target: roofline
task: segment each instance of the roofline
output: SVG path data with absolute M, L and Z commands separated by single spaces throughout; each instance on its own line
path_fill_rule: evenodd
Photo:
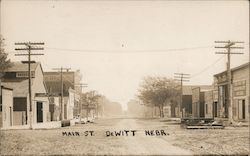
M 36 62 L 33 64 L 36 64 L 34 70 L 31 69 L 31 71 L 35 71 L 39 65 L 41 66 L 41 62 Z M 5 72 L 4 70 L 4 73 L 17 72 L 26 72 L 26 70 L 22 71 L 18 71 L 14 70 L 12 71 L 8 71 L 8 68 Z M 19 61 L 16 61 L 12 63 L 16 64 L 14 63 L 18 63 L 25 64 Z M 41 67 L 41 68 L 42 68 L 43 67 Z
M 43 73 L 48 74 L 59 73 L 61 72 L 55 71 L 46 71 Z M 64 71 L 61 73 L 75 73 L 77 71 Z
M 244 68 L 248 66 L 250 66 L 250 63 L 248 62 L 246 63 L 245 63 L 239 66 L 232 68 L 231 67 L 231 72 L 233 72 L 240 69 Z M 215 74 L 214 77 L 215 77 L 222 74 L 227 72 L 226 69 L 225 71 Z
M 5 89 L 13 91 L 13 89 L 12 88 L 4 87 L 6 86 L 1 86 L 1 89 Z

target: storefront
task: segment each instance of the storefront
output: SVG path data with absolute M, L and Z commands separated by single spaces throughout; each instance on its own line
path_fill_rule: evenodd
M 249 63 L 247 63 L 242 65 L 235 68 L 231 69 L 232 81 L 230 92 L 231 95 L 232 115 L 234 121 L 247 121 L 249 113 L 248 114 L 249 100 Z M 230 105 L 228 101 L 228 90 L 227 73 L 225 70 L 224 72 L 214 75 L 214 77 L 218 91 L 218 103 L 217 107 L 214 112 L 218 117 L 223 118 L 228 118 L 229 116 L 229 110 Z
M 196 87 L 198 88 L 193 88 L 192 91 L 192 116 L 196 118 L 200 118 L 205 117 L 204 108 L 204 92 L 201 92 L 201 91 L 200 87 Z

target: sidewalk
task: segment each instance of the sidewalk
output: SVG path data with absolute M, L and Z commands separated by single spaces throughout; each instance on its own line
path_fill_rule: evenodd
M 61 126 L 61 121 L 51 121 L 53 122 L 37 123 L 36 123 L 32 125 L 32 129 L 45 129 L 60 128 Z M 16 130 L 20 129 L 18 130 L 30 129 L 30 125 L 16 125 L 14 126 L 13 126 L 1 128 L 1 130 Z

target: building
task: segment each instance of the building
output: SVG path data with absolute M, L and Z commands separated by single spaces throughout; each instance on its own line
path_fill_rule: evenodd
M 200 87 L 195 87 L 197 88 L 193 88 L 192 91 L 192 117 L 198 118 L 203 117 L 205 117 L 204 112 L 204 92 L 202 92 L 200 91 Z
M 13 124 L 13 89 L 8 88 L 1 86 L 0 91 L 0 128 L 7 128 L 12 126 Z
M 205 105 L 205 100 L 206 98 L 208 103 L 209 100 L 207 99 L 211 98 L 209 95 L 210 91 L 212 90 L 213 86 L 199 86 L 201 87 L 196 87 L 192 88 L 192 117 L 197 118 L 204 118 L 206 113 L 207 110 L 208 112 L 208 105 Z
M 232 112 L 232 116 L 234 121 L 248 121 L 249 115 L 248 111 L 249 109 L 249 62 L 236 67 L 231 69 L 231 78 L 232 82 L 231 89 L 231 96 Z M 214 75 L 215 90 L 217 90 L 218 94 L 218 102 L 217 107 L 214 111 L 218 118 L 228 118 L 230 109 L 229 110 L 228 95 L 227 87 L 228 89 L 227 70 L 222 72 Z
M 172 101 L 173 104 L 171 104 L 171 112 L 172 116 L 179 117 L 192 117 L 193 115 L 193 109 L 194 105 L 193 100 L 195 100 L 193 96 L 193 89 L 198 88 L 205 90 L 209 88 L 212 88 L 212 86 L 208 85 L 186 85 L 182 87 L 182 105 L 180 105 L 180 97 L 177 97 L 175 101 L 176 102 Z M 181 114 L 180 112 L 178 116 L 178 113 L 179 107 L 181 107 Z
M 194 86 L 183 86 L 182 101 L 182 110 L 183 114 L 182 116 L 186 117 L 190 117 L 192 113 L 192 88 L 194 88 Z
M 73 117 L 78 115 L 79 113 L 79 105 L 80 99 L 81 87 L 79 86 L 81 78 L 80 72 L 78 69 L 76 72 L 70 71 L 62 72 L 63 88 L 63 110 L 64 108 L 63 117 L 65 119 L 73 119 Z M 53 120 L 58 120 L 58 118 L 61 118 L 62 111 L 61 106 L 61 73 L 59 72 L 44 72 L 44 80 L 46 84 L 48 91 L 49 95 L 51 95 L 50 100 L 51 98 L 50 109 L 51 107 L 51 112 L 53 115 Z
M 29 93 L 28 88 L 29 88 L 28 81 L 28 65 L 20 62 L 14 62 L 12 67 L 8 68 L 5 72 L 5 74 L 2 78 L 2 86 L 13 89 L 13 125 L 24 125 L 29 123 L 30 119 L 30 106 L 28 98 Z M 31 66 L 31 84 L 32 96 L 31 94 L 32 100 L 32 117 L 33 115 L 32 122 L 35 123 L 41 123 L 45 122 L 50 121 L 49 105 L 49 101 L 48 97 L 44 96 L 47 92 L 45 84 L 43 80 L 43 71 L 42 67 L 40 63 L 32 63 Z
M 213 90 L 208 90 L 210 91 L 205 91 L 204 94 L 204 114 L 205 118 L 212 118 L 214 117 L 213 110 L 214 105 L 213 96 Z
M 57 96 L 51 96 L 49 97 L 50 101 L 49 107 L 51 115 L 51 121 L 59 121 L 60 119 L 60 112 L 61 114 L 60 110 L 61 112 L 60 103 L 60 98 Z

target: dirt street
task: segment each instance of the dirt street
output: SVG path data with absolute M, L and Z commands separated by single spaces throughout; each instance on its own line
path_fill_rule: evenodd
M 241 128 L 218 130 L 187 130 L 181 129 L 179 125 L 173 123 L 161 122 L 157 119 L 152 120 L 146 119 L 131 119 L 127 118 L 121 119 L 121 118 L 112 119 L 99 119 L 92 123 L 79 125 L 57 129 L 45 130 L 15 130 L 1 131 L 0 155 L 11 154 L 11 155 L 40 154 L 48 155 L 55 154 L 71 154 L 94 155 L 182 155 L 205 154 L 247 154 L 249 145 L 249 135 L 247 127 Z

